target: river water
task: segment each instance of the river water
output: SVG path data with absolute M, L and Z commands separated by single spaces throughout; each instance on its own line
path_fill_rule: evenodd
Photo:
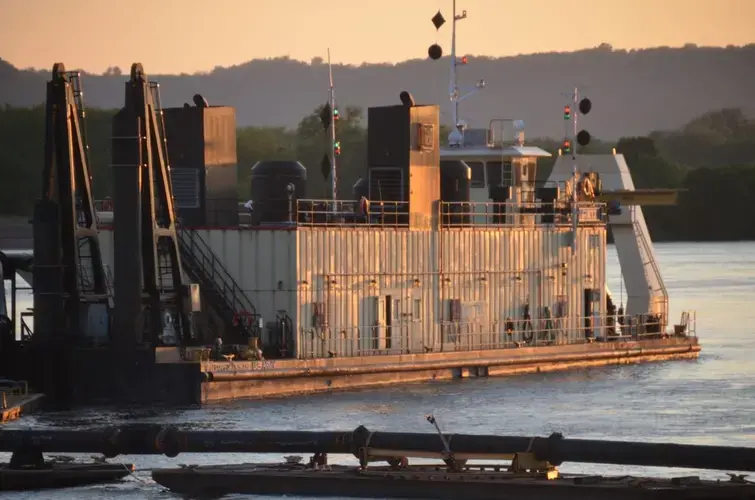
M 91 427 L 122 422 L 172 422 L 198 429 L 350 430 L 362 424 L 373 430 L 434 432 L 423 416 L 433 412 L 445 432 L 547 435 L 557 430 L 567 437 L 748 446 L 755 446 L 755 362 L 755 243 L 677 243 L 656 245 L 657 255 L 670 296 L 671 322 L 677 322 L 682 310 L 697 310 L 697 330 L 704 348 L 698 360 L 591 369 L 578 372 L 418 384 L 410 386 L 309 396 L 280 400 L 238 402 L 228 405 L 168 412 L 147 409 L 126 411 L 95 410 L 31 416 L 10 424 L 6 428 L 44 427 Z M 35 499 L 178 499 L 149 480 L 149 468 L 193 464 L 263 461 L 275 461 L 281 457 L 247 455 L 180 455 L 175 459 L 153 456 L 119 457 L 119 461 L 133 463 L 141 470 L 121 484 L 57 491 L 0 495 L 4 498 Z M 565 464 L 560 470 L 570 472 L 664 475 L 690 471 L 644 468 L 624 468 Z M 609 250 L 609 286 L 617 303 L 621 301 L 618 259 L 613 246 Z M 723 472 L 696 471 L 704 476 L 727 479 Z M 352 457 L 331 457 L 331 462 L 356 463 Z M 0 461 L 7 461 L 9 455 L 0 453 Z

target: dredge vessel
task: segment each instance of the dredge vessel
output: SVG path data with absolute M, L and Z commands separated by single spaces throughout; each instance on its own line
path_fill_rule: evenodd
M 243 397 L 279 396 L 407 382 L 526 373 L 646 361 L 697 358 L 699 351 L 694 312 L 683 312 L 679 324 L 670 324 L 668 298 L 640 206 L 621 206 L 635 191 L 622 155 L 560 155 L 546 184 L 536 182 L 538 160 L 551 154 L 526 144 L 519 124 L 511 137 L 491 124 L 481 145 L 459 124 L 448 148 L 440 149 L 438 106 L 418 105 L 404 91 L 401 104 L 369 108 L 367 171 L 352 201 L 307 199 L 306 169 L 298 162 L 259 162 L 252 170 L 253 215 L 244 224 L 239 213 L 234 108 L 210 105 L 197 94 L 194 105 L 162 110 L 158 85 L 135 63 L 125 86 L 125 105 L 114 118 L 112 146 L 113 199 L 97 202 L 92 197 L 80 76 L 57 64 L 48 85 L 45 186 L 34 213 L 34 250 L 3 255 L 5 276 L 24 271 L 34 289 L 33 329 L 22 319 L 24 335 L 19 342 L 6 332 L 1 348 L 6 375 L 29 380 L 36 389 L 70 400 L 110 399 L 192 404 Z M 614 302 L 606 286 L 607 227 L 613 231 L 628 295 L 626 311 Z M 9 330 L 18 329 L 14 310 Z M 336 127 L 331 106 L 328 122 Z M 458 95 L 454 72 L 452 95 Z

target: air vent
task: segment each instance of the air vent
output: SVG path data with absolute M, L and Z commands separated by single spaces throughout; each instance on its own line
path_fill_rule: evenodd
M 199 171 L 191 168 L 174 168 L 171 169 L 171 180 L 175 207 L 178 209 L 195 209 L 200 207 L 200 186 Z
M 403 176 L 403 172 L 401 168 L 383 167 L 372 167 L 369 171 L 370 201 L 383 201 L 404 202 Z

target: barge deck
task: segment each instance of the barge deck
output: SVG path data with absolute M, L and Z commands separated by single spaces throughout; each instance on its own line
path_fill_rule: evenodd
M 278 397 L 339 390 L 358 389 L 396 384 L 484 377 L 516 375 L 670 360 L 696 359 L 701 349 L 696 337 L 679 336 L 661 339 L 603 341 L 578 344 L 436 353 L 299 360 L 230 361 L 210 361 L 197 364 L 202 372 L 202 403 L 244 398 Z
M 27 383 L 0 379 L 0 424 L 19 419 L 23 415 L 33 412 L 42 402 L 44 395 L 37 393 L 29 393 Z
M 609 496 L 614 500 L 680 499 L 755 499 L 755 484 L 701 480 L 696 477 L 663 479 L 626 476 L 612 477 L 577 475 L 560 475 L 554 479 L 511 473 L 499 465 L 484 465 L 469 467 L 460 472 L 453 472 L 437 466 L 415 466 L 397 470 L 387 467 L 376 467 L 369 470 L 337 465 L 314 469 L 302 464 L 240 464 L 156 470 L 151 475 L 157 483 L 177 493 L 207 498 L 217 497 L 229 494 L 293 495 L 314 496 L 351 496 L 365 498 L 418 498 L 488 500 L 570 500 L 577 498 L 584 500 L 602 500 Z

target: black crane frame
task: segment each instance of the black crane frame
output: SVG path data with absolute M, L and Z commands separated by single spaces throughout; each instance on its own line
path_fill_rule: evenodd
M 114 244 L 116 296 L 115 322 L 116 326 L 115 339 L 116 349 L 153 348 L 159 345 L 166 311 L 173 318 L 177 344 L 184 345 L 186 332 L 190 330 L 183 300 L 188 296 L 187 288 L 182 281 L 182 273 L 176 228 L 176 219 L 164 131 L 157 84 L 149 81 L 140 63 L 131 66 L 130 78 L 125 87 L 125 104 L 113 120 Z
M 92 304 L 99 304 L 106 322 L 102 332 L 106 338 L 109 327 L 108 310 L 111 305 L 99 241 L 86 139 L 80 73 L 67 71 L 61 62 L 53 66 L 51 79 L 47 84 L 45 116 L 45 138 L 41 196 L 35 206 L 33 223 L 34 235 L 34 256 L 33 277 L 34 299 L 34 330 L 32 344 L 37 364 L 27 378 L 53 397 L 65 397 L 71 391 L 68 365 L 72 348 L 90 344 L 91 340 L 85 333 L 89 326 L 86 320 Z

